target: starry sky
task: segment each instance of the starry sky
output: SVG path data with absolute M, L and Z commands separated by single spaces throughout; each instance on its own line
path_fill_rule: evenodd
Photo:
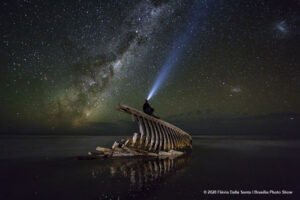
M 177 0 L 129 0 L 92 1 L 85 0 L 63 1 L 5 0 L 0 3 L 1 12 L 0 75 L 1 133 L 19 132 L 66 133 L 77 133 L 121 132 L 122 126 L 130 121 L 130 117 L 115 110 L 119 102 L 140 109 L 166 63 L 168 67 L 162 82 L 150 101 L 157 115 L 196 134 L 200 131 L 215 132 L 234 127 L 244 126 L 247 120 L 247 127 L 254 127 L 265 122 L 270 126 L 286 121 L 279 126 L 292 126 L 294 131 L 299 130 L 300 101 L 300 41 L 300 2 L 296 0 L 201 0 L 197 1 Z

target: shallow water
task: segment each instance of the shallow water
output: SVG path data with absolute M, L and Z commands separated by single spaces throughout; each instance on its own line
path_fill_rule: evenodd
M 300 199 L 300 140 L 286 140 L 259 138 L 215 137 L 193 137 L 193 150 L 191 154 L 177 159 L 163 159 L 122 158 L 90 160 L 78 160 L 76 156 L 85 155 L 89 151 L 93 151 L 97 145 L 109 147 L 116 140 L 123 137 L 83 136 L 30 136 L 2 137 L 0 139 L 0 156 L 1 164 L 0 169 L 1 173 L 0 180 L 0 199 L 143 199 L 215 199 L 234 198 L 243 199 L 247 198 L 254 199 L 264 198 L 271 199 Z M 231 190 L 268 191 L 285 190 L 294 192 L 288 195 L 278 194 L 257 194 L 253 195 L 223 194 Z M 214 193 L 215 189 L 217 194 L 204 194 L 205 191 Z

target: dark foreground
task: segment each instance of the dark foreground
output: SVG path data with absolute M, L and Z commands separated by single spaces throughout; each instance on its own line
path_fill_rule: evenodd
M 83 137 L 78 136 L 62 137 L 39 137 L 35 136 L 7 137 L 1 136 L 0 141 L 0 157 L 1 161 L 0 170 L 0 199 L 123 199 L 254 199 L 300 199 L 300 140 L 290 140 L 220 137 L 193 137 L 193 151 L 191 155 L 172 160 L 168 159 L 162 160 L 156 159 L 128 158 L 90 160 L 78 160 L 77 156 L 84 155 L 89 151 L 93 151 L 97 145 L 109 147 L 117 137 L 95 137 L 91 136 Z M 283 190 L 294 194 L 282 194 Z M 242 191 L 247 192 L 253 194 L 241 194 Z

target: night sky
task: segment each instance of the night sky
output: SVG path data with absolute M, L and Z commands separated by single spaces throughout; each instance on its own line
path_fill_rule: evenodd
M 0 3 L 1 28 L 0 57 L 0 72 L 1 133 L 5 134 L 14 132 L 71 133 L 87 133 L 116 132 L 120 132 L 120 127 L 129 122 L 130 117 L 115 110 L 119 102 L 140 109 L 164 66 L 168 67 L 167 73 L 150 102 L 155 109 L 155 113 L 163 119 L 179 125 L 192 133 L 213 132 L 219 128 L 244 126 L 245 121 L 249 122 L 248 127 L 256 128 L 258 121 L 275 127 L 280 122 L 285 121 L 280 126 L 299 127 L 300 105 L 300 2 L 296 0 L 213 0 L 191 1 L 127 0 L 91 1 L 85 0 L 63 1 L 5 0 Z M 224 125 L 225 121 L 229 121 L 229 125 Z

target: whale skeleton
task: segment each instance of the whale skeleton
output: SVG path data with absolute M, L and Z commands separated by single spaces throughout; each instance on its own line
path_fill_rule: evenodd
M 119 104 L 118 109 L 119 110 L 131 115 L 134 122 L 137 122 L 139 130 L 139 133 L 134 133 L 132 137 L 125 140 L 124 139 L 120 142 L 115 142 L 111 149 L 101 147 L 97 147 L 96 150 L 102 153 L 95 153 L 89 152 L 89 156 L 100 157 L 104 157 L 135 156 L 144 156 L 175 157 L 182 155 L 192 149 L 192 138 L 189 134 L 177 127 L 169 123 L 159 119 L 133 108 L 123 104 Z

